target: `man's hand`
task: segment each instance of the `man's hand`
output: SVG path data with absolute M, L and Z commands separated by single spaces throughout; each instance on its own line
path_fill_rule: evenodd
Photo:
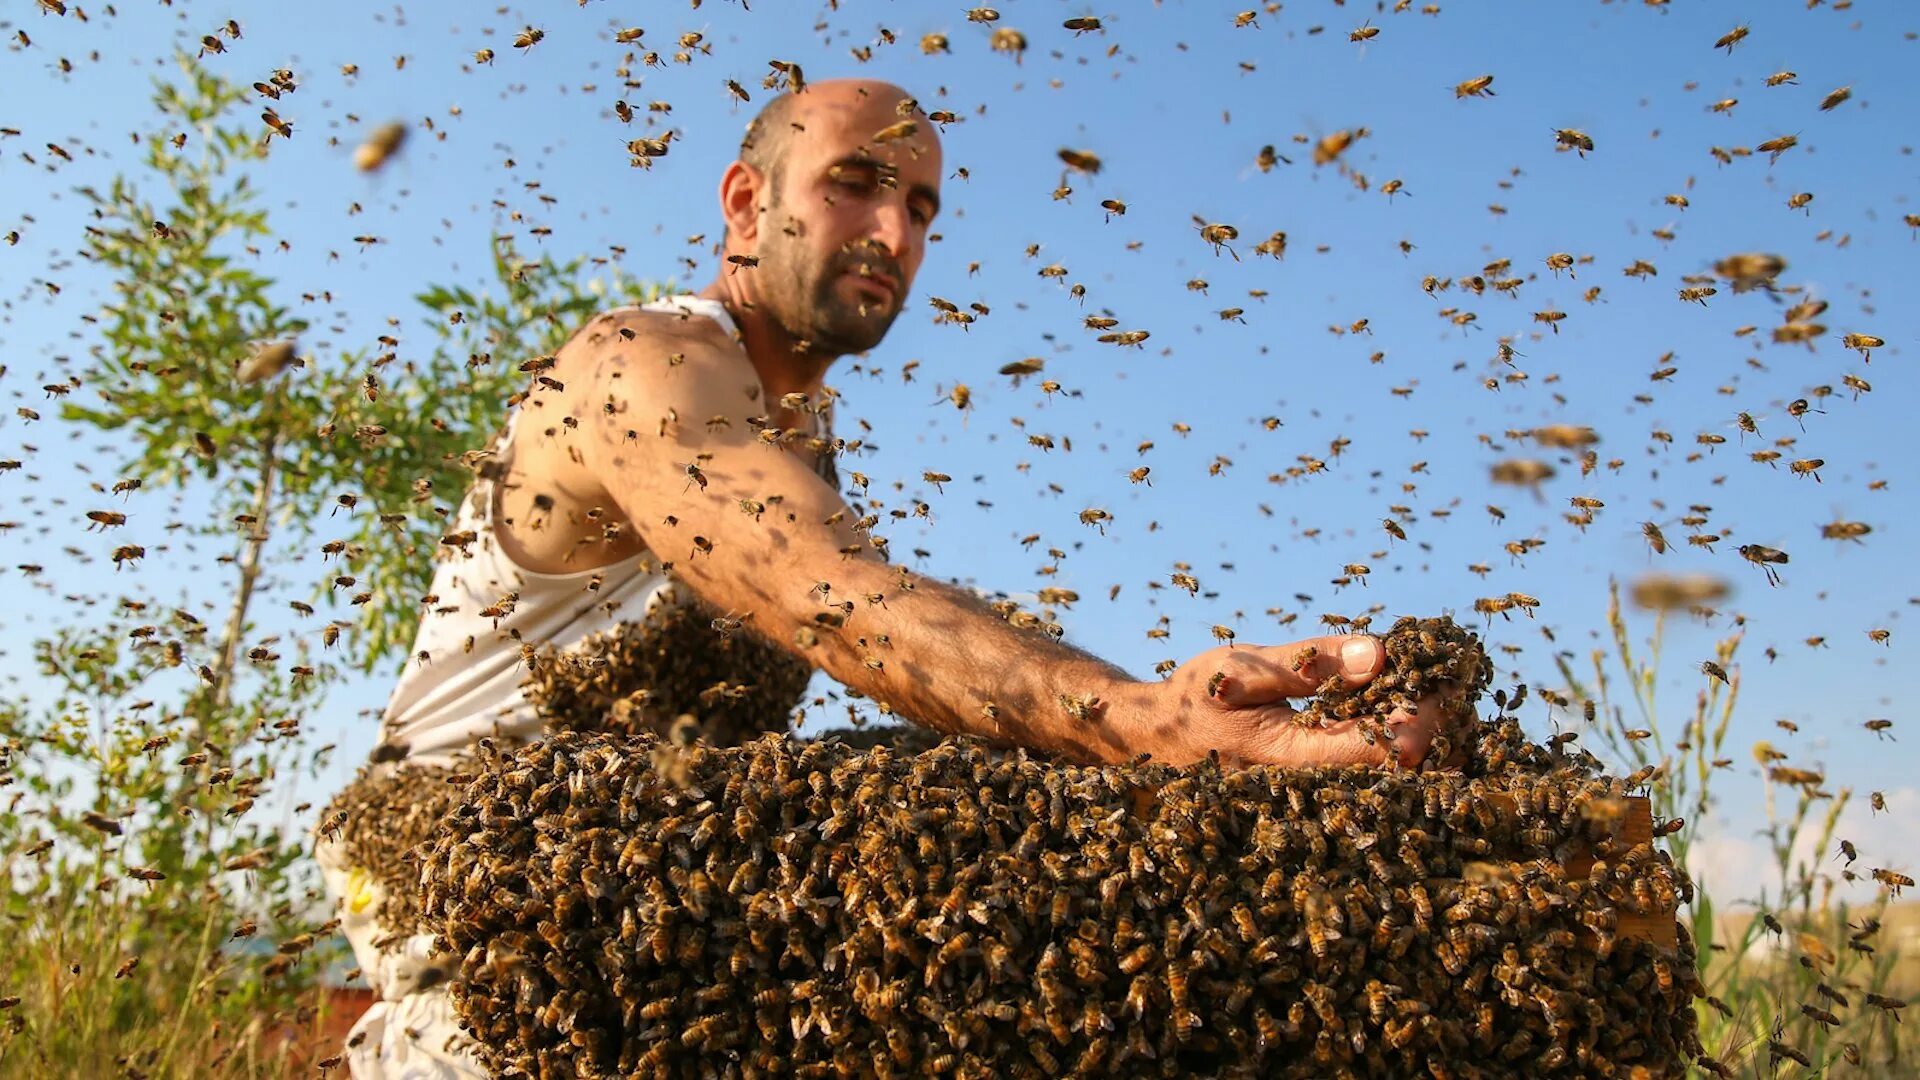
M 1335 676 L 1352 689 L 1363 685 L 1378 673 L 1384 657 L 1378 641 L 1366 635 L 1324 637 L 1275 646 L 1236 645 L 1213 648 L 1185 662 L 1161 683 L 1136 683 L 1114 695 L 1107 716 L 1136 750 L 1150 752 L 1155 760 L 1178 765 L 1195 762 L 1218 750 L 1222 764 L 1231 767 L 1266 764 L 1294 767 L 1318 765 L 1377 765 L 1391 760 L 1387 737 L 1369 741 L 1359 721 L 1342 721 L 1322 728 L 1299 724 L 1286 699 L 1312 696 L 1327 679 Z M 1445 712 L 1439 697 L 1423 698 L 1415 712 L 1396 711 L 1388 720 L 1388 731 L 1402 766 L 1415 767 L 1426 754 Z

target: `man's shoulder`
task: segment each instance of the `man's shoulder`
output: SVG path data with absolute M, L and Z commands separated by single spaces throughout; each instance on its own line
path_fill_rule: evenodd
M 741 343 L 727 327 L 697 311 L 626 305 L 601 312 L 589 321 L 563 351 L 561 368 L 573 374 L 561 378 L 569 384 L 580 383 L 579 393 L 599 404 L 616 382 L 629 394 L 637 392 L 657 397 L 678 407 L 695 406 L 715 411 L 733 402 L 732 393 L 742 391 L 750 402 L 758 391 L 759 379 Z
M 624 342 L 675 340 L 718 347 L 740 347 L 734 335 L 715 320 L 689 306 L 673 307 L 666 305 L 646 307 L 636 304 L 629 304 L 605 310 L 594 316 L 580 332 L 577 338 L 590 347 L 617 346 Z

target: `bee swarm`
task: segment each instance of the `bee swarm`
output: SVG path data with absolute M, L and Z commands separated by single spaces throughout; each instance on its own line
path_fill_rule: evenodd
M 937 1072 L 986 1077 L 1077 1073 L 1361 1076 L 1612 1075 L 1676 1072 L 1699 1051 L 1691 999 L 1701 991 L 1684 927 L 1676 951 L 1614 933 L 1622 914 L 1669 914 L 1690 885 L 1664 853 L 1619 842 L 1613 825 L 1627 789 L 1585 754 L 1531 745 L 1510 716 L 1455 732 L 1468 746 L 1460 771 L 1064 766 L 954 738 L 918 754 L 767 734 L 739 747 L 677 746 L 652 734 L 563 731 L 530 746 L 482 743 L 472 785 L 422 851 L 418 897 L 428 925 L 460 962 L 454 1004 L 496 1074 L 593 1077 Z M 1592 852 L 1592 870 L 1575 878 L 1562 866 L 1574 849 Z
M 1301 723 L 1321 723 L 1359 719 L 1382 722 L 1396 709 L 1412 710 L 1422 696 L 1445 694 L 1451 714 L 1459 714 L 1461 704 L 1478 697 L 1492 679 L 1492 665 L 1477 637 L 1445 616 L 1421 620 L 1410 616 L 1400 618 L 1379 641 L 1386 655 L 1381 673 L 1357 689 L 1348 689 L 1338 677 L 1331 678 L 1297 714 Z

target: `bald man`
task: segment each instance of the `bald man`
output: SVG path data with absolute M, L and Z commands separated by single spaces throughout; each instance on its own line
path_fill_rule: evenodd
M 542 727 L 524 692 L 526 649 L 566 648 L 624 621 L 696 601 L 716 613 L 719 632 L 752 634 L 892 711 L 943 733 L 971 733 L 1081 762 L 1122 762 L 1142 754 L 1183 764 L 1217 751 L 1225 763 L 1382 763 L 1391 750 L 1350 723 L 1315 729 L 1292 724 L 1286 699 L 1307 696 L 1331 677 L 1358 686 L 1377 673 L 1383 657 L 1369 636 L 1329 637 L 1271 647 L 1240 645 L 1201 652 L 1162 680 L 1144 681 L 1036 630 L 1016 627 L 976 594 L 890 565 L 875 523 L 844 502 L 834 478 L 828 370 L 837 358 L 876 348 L 904 307 L 940 207 L 944 158 L 937 132 L 904 90 L 879 81 L 818 82 L 764 107 L 717 186 L 726 257 L 719 275 L 699 293 L 600 314 L 570 340 L 518 406 L 456 525 L 480 539 L 438 566 L 432 590 L 438 601 L 386 711 L 376 769 L 402 762 L 455 765 L 479 737 L 537 738 Z M 316 851 L 363 969 L 383 1000 L 362 1019 L 349 1060 L 356 1077 L 481 1075 L 450 1016 L 445 991 L 450 959 L 431 955 L 431 936 L 374 924 L 382 884 L 325 841 Z M 1409 765 L 1426 753 L 1438 708 L 1394 717 L 1392 748 Z

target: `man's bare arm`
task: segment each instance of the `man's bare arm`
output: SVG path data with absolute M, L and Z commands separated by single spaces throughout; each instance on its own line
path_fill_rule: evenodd
M 898 712 L 944 732 L 980 734 L 1084 760 L 1119 761 L 1147 748 L 1101 706 L 1135 682 L 1122 669 L 1031 630 L 1016 629 L 972 593 L 887 564 L 877 558 L 842 497 L 812 470 L 804 441 L 769 444 L 749 419 L 765 416 L 769 404 L 749 397 L 760 386 L 753 367 L 736 345 L 712 328 L 664 327 L 658 318 L 626 314 L 568 346 L 582 356 L 561 360 L 591 387 L 582 408 L 584 465 L 659 556 L 706 601 L 827 672 L 843 684 Z

